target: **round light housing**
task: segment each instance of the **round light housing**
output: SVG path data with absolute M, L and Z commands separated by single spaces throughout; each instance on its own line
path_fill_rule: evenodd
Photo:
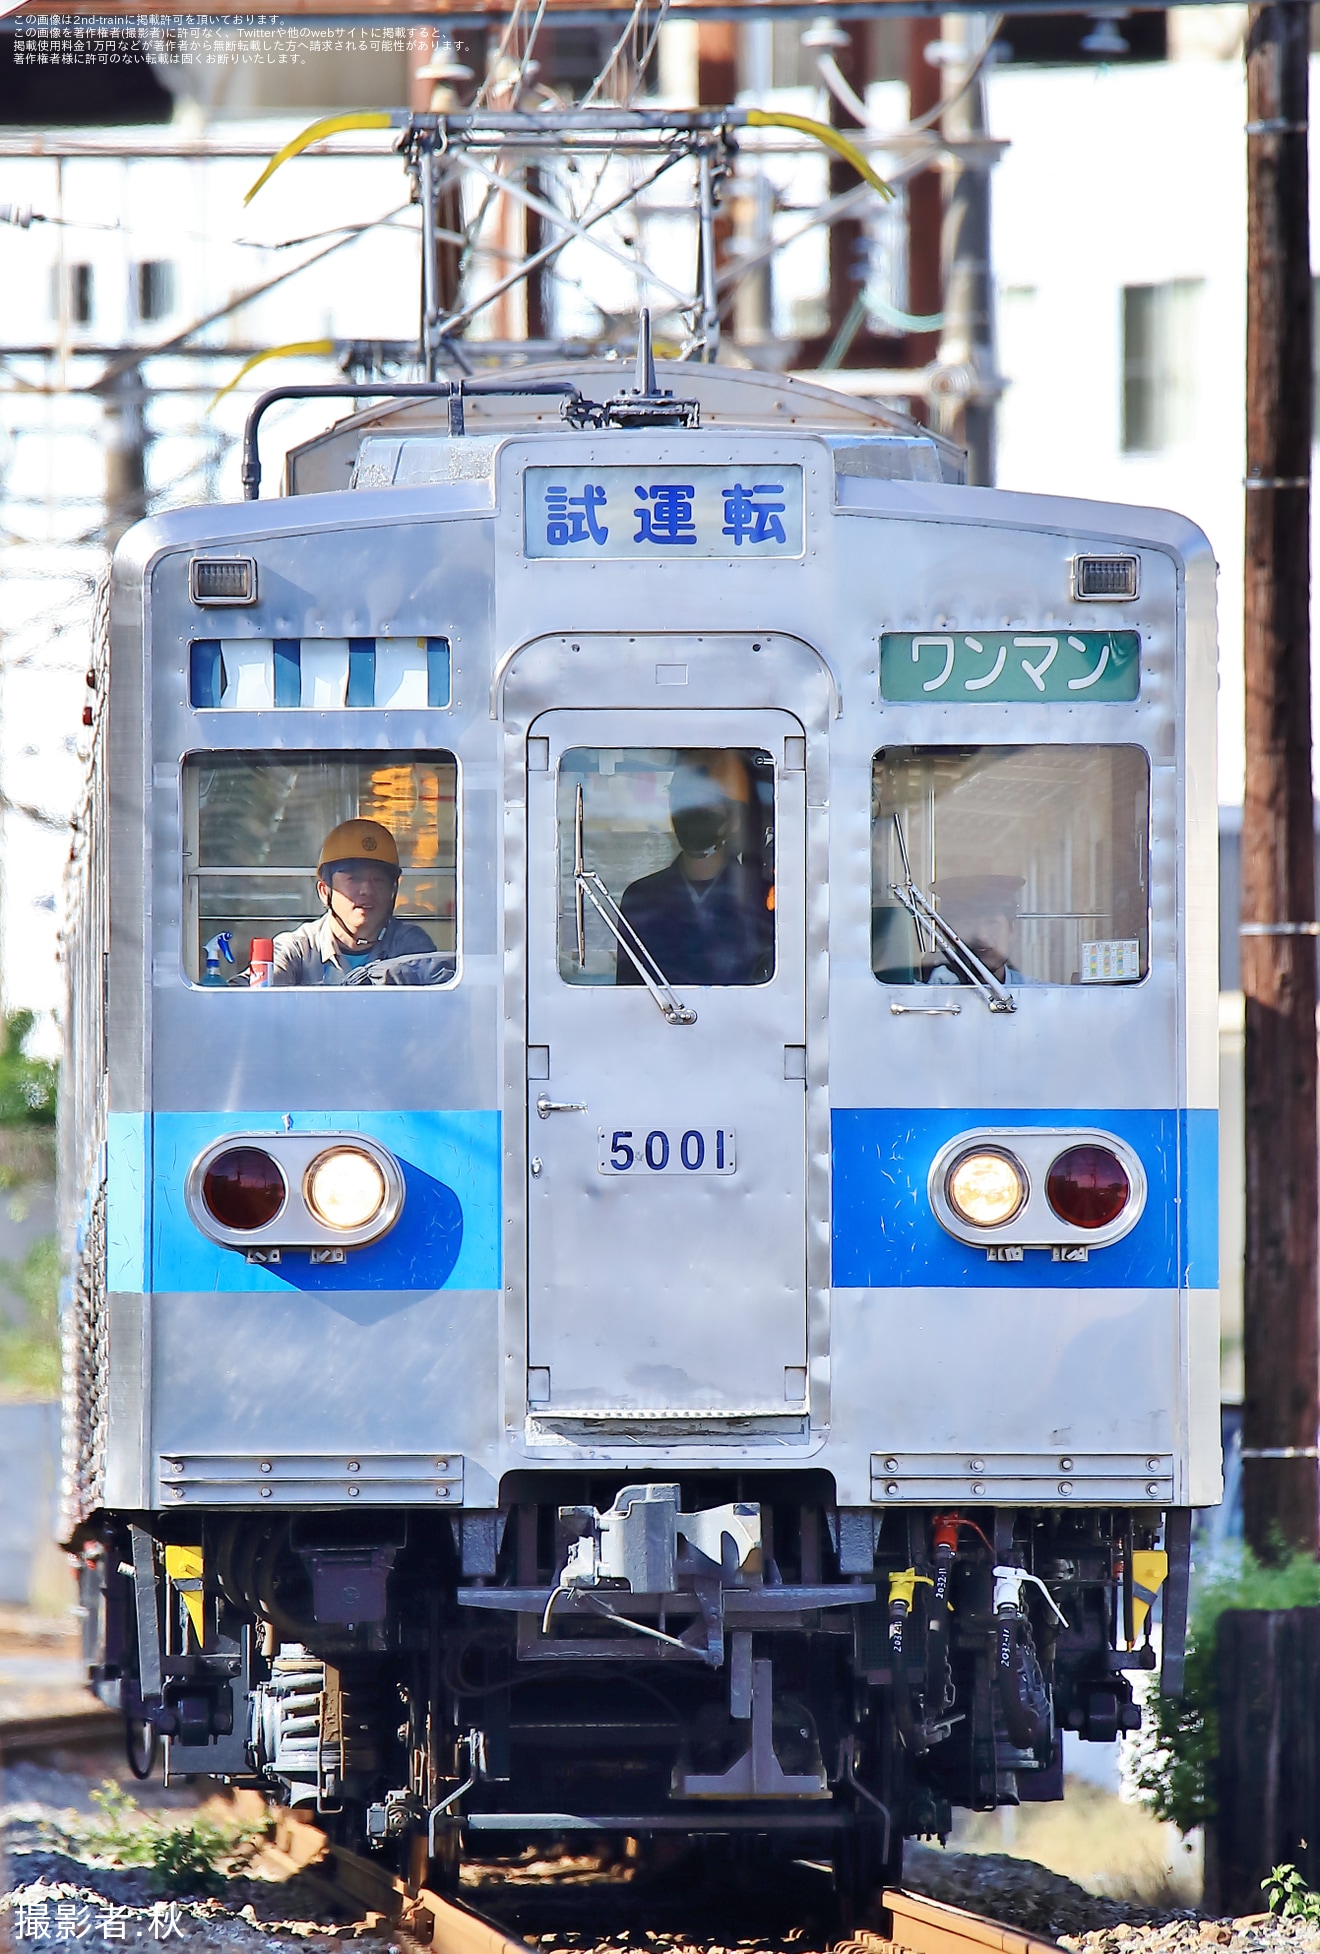
M 1108 1226 L 1120 1216 L 1129 1203 L 1132 1191 L 1129 1175 L 1116 1154 L 1104 1146 L 1084 1144 L 1069 1149 L 1055 1159 L 1047 1176 L 1046 1193 L 1052 1211 L 1065 1223 L 1083 1229 L 1098 1229 Z
M 387 1184 L 381 1168 L 370 1155 L 356 1148 L 336 1148 L 321 1154 L 308 1169 L 305 1181 L 305 1193 L 311 1211 L 325 1226 L 352 1232 L 368 1225 L 381 1213 L 387 1198 Z
M 1017 1161 L 1005 1151 L 983 1147 L 964 1152 L 953 1164 L 946 1175 L 945 1191 L 950 1207 L 959 1219 L 972 1226 L 989 1228 L 1006 1224 L 1019 1212 L 1027 1196 L 1027 1176 Z
M 288 1188 L 276 1160 L 261 1148 L 235 1147 L 220 1153 L 207 1167 L 202 1185 L 202 1198 L 209 1213 L 222 1227 L 248 1233 L 265 1227 L 277 1217 L 285 1203 Z

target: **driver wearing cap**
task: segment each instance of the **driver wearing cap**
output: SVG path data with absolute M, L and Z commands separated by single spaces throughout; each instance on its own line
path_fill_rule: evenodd
M 1019 930 L 1019 902 L 1024 878 L 1006 873 L 941 878 L 937 884 L 939 911 L 1000 984 L 1011 987 L 1030 986 L 1039 981 L 1027 976 L 1014 960 Z M 932 969 L 926 981 L 934 985 L 966 984 L 969 980 L 953 960 L 947 958 Z
M 390 830 L 374 820 L 355 818 L 337 825 L 327 836 L 319 854 L 317 892 L 325 911 L 318 919 L 274 938 L 274 985 L 343 985 L 368 966 L 388 959 L 434 953 L 436 947 L 420 925 L 394 918 L 401 869 L 396 844 Z
M 670 984 L 747 985 L 768 981 L 774 969 L 774 921 L 770 890 L 758 868 L 744 858 L 751 826 L 751 784 L 746 761 L 737 752 L 710 750 L 685 754 L 675 769 L 669 790 L 670 822 L 678 852 L 667 868 L 632 882 L 623 893 L 619 908 Z M 616 960 L 616 984 L 639 985 L 643 980 L 632 955 L 621 947 Z

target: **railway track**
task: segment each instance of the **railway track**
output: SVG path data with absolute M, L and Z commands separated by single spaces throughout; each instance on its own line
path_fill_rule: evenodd
M 31 1757 L 50 1751 L 95 1748 L 117 1744 L 122 1751 L 122 1722 L 117 1714 L 92 1702 L 86 1709 L 55 1711 L 14 1718 L 0 1718 L 0 1763 L 22 1757 Z
M 440 1954 L 534 1954 L 525 1944 L 470 1908 L 422 1885 L 413 1887 L 380 1863 L 335 1844 L 318 1828 L 286 1810 L 277 1814 L 273 1849 L 265 1856 L 283 1857 L 291 1875 L 300 1875 L 311 1890 L 320 1892 L 338 1911 L 358 1911 L 362 1925 L 398 1927 L 413 1941 Z
M 393 1931 L 434 1954 L 537 1954 L 535 1950 L 499 1923 L 469 1905 L 420 1884 L 411 1884 L 381 1863 L 335 1843 L 323 1830 L 294 1812 L 282 1810 L 276 1813 L 274 1839 L 263 1854 L 268 1865 L 302 1881 L 306 1890 L 336 1912 L 350 1915 L 359 1928 Z M 897 1889 L 887 1889 L 881 1897 L 874 1928 L 860 1929 L 834 1946 L 831 1954 L 1058 1954 L 1057 1943 L 1001 1924 L 956 1907 Z M 54 1751 L 103 1747 L 118 1740 L 119 1718 L 96 1704 L 81 1708 L 0 1721 L 0 1763 Z
M 411 1891 L 405 1881 L 377 1863 L 333 1844 L 319 1829 L 284 1812 L 277 1821 L 275 1848 L 289 1858 L 290 1868 L 314 1879 L 339 1906 L 365 1905 L 367 1919 L 401 1927 L 410 1937 L 440 1954 L 535 1954 L 532 1948 L 471 1907 L 423 1887 Z M 898 1889 L 886 1889 L 881 1898 L 877 1930 L 864 1929 L 836 1944 L 831 1954 L 1058 1954 L 1057 1944 L 955 1907 Z

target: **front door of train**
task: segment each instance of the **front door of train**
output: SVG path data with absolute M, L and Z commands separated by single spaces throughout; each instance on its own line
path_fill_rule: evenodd
M 528 736 L 528 1195 L 529 1399 L 533 1409 L 594 1419 L 784 1413 L 806 1397 L 805 740 L 802 724 L 786 712 L 558 710 L 536 718 Z

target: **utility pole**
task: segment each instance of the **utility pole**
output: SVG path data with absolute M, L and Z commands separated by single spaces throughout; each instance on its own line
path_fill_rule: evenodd
M 907 312 L 918 317 L 934 317 L 942 311 L 942 283 L 940 241 L 942 222 L 942 187 L 939 169 L 932 167 L 911 178 L 907 186 Z M 914 17 L 907 21 L 907 69 L 910 120 L 929 115 L 939 104 L 941 93 L 941 69 L 926 58 L 926 49 L 940 38 L 938 19 Z M 909 334 L 905 364 L 920 368 L 937 359 L 938 339 L 934 332 Z M 925 419 L 929 410 L 920 402 L 920 417 Z
M 828 261 L 828 324 L 825 352 L 836 349 L 835 358 L 841 365 L 865 328 L 865 317 L 854 312 L 864 298 L 869 266 L 869 245 L 866 226 L 859 217 L 845 217 L 829 226 L 827 237 Z M 867 21 L 856 21 L 850 34 L 828 18 L 803 36 L 803 45 L 830 49 L 844 78 L 855 95 L 864 99 L 867 80 Z M 847 193 L 858 181 L 849 164 L 832 157 L 829 164 L 828 195 L 833 198 Z M 830 124 L 847 132 L 859 128 L 858 117 L 831 93 L 827 93 L 826 106 Z M 841 344 L 841 334 L 850 344 Z
M 105 543 L 111 552 L 124 532 L 146 514 L 145 457 L 147 438 L 144 409 L 145 397 L 141 367 L 128 365 L 112 375 L 103 391 L 105 422 Z
M 1315 1554 L 1318 1522 L 1317 1436 L 1320 1420 L 1317 1265 L 1317 966 L 1309 620 L 1310 483 L 1313 399 L 1307 131 L 1310 5 L 1304 0 L 1250 8 L 1247 47 L 1248 218 L 1244 658 L 1246 767 L 1242 838 L 1242 979 L 1245 998 L 1246 1243 L 1244 1277 L 1244 1512 L 1246 1543 L 1264 1559 L 1295 1548 Z
M 990 152 L 985 146 L 980 155 L 964 152 L 952 167 L 946 193 L 942 234 L 943 322 L 936 377 L 939 386 L 941 431 L 968 450 L 968 484 L 991 487 L 995 478 L 995 413 L 999 388 L 994 351 L 993 294 L 990 261 Z M 965 88 L 968 72 L 982 52 L 989 23 L 983 15 L 944 16 L 941 41 L 960 56 L 945 65 L 947 107 L 943 117 L 943 132 L 948 141 L 974 141 L 986 137 L 984 70 Z

